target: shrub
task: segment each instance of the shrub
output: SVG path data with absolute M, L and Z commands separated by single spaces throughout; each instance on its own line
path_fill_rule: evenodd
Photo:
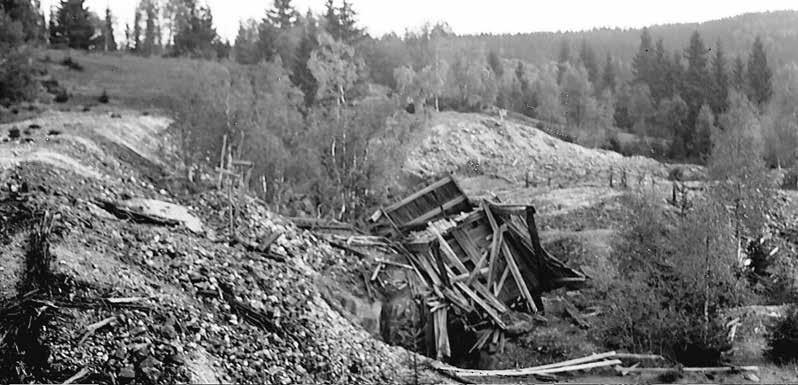
M 607 296 L 607 305 L 611 310 L 600 327 L 600 335 L 611 348 L 656 352 L 688 365 L 713 365 L 718 363 L 722 352 L 730 347 L 721 314 L 724 308 L 741 304 L 747 292 L 744 281 L 740 279 L 735 269 L 736 250 L 727 215 L 722 206 L 710 201 L 699 202 L 695 211 L 673 224 L 666 224 L 666 218 L 647 202 L 640 200 L 633 204 L 637 214 L 634 220 L 624 232 L 616 248 L 620 279 L 612 285 Z
M 67 56 L 62 60 L 61 64 L 72 70 L 73 70 L 81 72 L 85 69 L 84 68 L 81 64 L 73 60 L 72 56 Z
M 109 103 L 110 100 L 109 95 L 108 95 L 106 90 L 104 90 L 98 99 L 98 100 L 100 103 L 105 104 Z
M 57 103 L 66 103 L 69 99 L 69 95 L 65 88 L 64 90 L 63 88 L 59 90 L 55 96 L 54 101 Z
M 36 83 L 34 79 L 34 69 L 31 63 L 29 50 L 24 45 L 24 35 L 22 24 L 13 20 L 4 12 L 0 9 L 0 64 L 0 104 L 7 106 L 13 103 L 32 99 L 36 93 Z
M 777 363 L 782 364 L 798 362 L 798 306 L 792 304 L 787 310 L 785 317 L 778 321 L 771 330 L 768 335 L 768 348 L 765 355 L 771 360 Z

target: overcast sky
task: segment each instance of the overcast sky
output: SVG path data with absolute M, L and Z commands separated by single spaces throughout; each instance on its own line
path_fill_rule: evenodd
M 373 35 L 377 36 L 393 31 L 401 34 L 408 28 L 415 29 L 427 22 L 446 21 L 458 33 L 505 33 L 591 29 L 595 27 L 639 27 L 656 24 L 704 21 L 737 15 L 742 13 L 792 9 L 798 9 L 798 0 L 597 0 L 351 0 L 359 16 L 360 23 Z M 234 40 L 240 20 L 250 18 L 262 18 L 273 0 L 199 0 L 210 3 L 219 34 L 226 39 Z M 132 19 L 136 0 L 85 0 L 90 9 L 101 15 L 107 4 L 117 19 L 117 34 L 123 33 L 125 24 Z M 323 9 L 324 0 L 294 0 L 295 6 L 303 13 L 309 8 L 318 13 Z M 46 13 L 59 0 L 41 0 Z

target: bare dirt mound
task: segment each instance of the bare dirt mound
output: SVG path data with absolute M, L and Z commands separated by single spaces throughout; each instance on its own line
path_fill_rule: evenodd
M 49 113 L 38 119 L 0 126 L 0 135 L 18 127 L 30 132 L 0 143 L 0 357 L 0 382 L 62 382 L 74 376 L 72 382 L 165 384 L 170 383 L 400 383 L 445 380 L 424 368 L 410 364 L 413 354 L 383 343 L 333 309 L 323 297 L 317 284 L 323 272 L 341 271 L 360 263 L 308 232 L 300 230 L 246 195 L 229 201 L 226 193 L 210 192 L 180 201 L 156 186 L 158 174 L 168 173 L 158 140 L 169 120 L 127 112 L 121 119 L 103 115 L 76 113 Z M 102 202 L 120 202 L 133 197 L 179 205 L 203 224 L 192 230 L 157 216 L 152 221 L 108 211 Z M 251 250 L 249 242 L 256 242 L 278 233 L 268 252 Z M 230 210 L 236 210 L 235 229 L 244 242 L 228 238 Z
M 523 183 L 527 172 L 539 184 L 547 183 L 570 184 L 578 180 L 607 179 L 610 169 L 626 169 L 631 173 L 653 175 L 659 177 L 667 177 L 667 167 L 652 159 L 643 157 L 626 157 L 611 151 L 590 149 L 555 138 L 534 127 L 507 118 L 502 122 L 488 115 L 471 113 L 442 112 L 434 116 L 420 145 L 412 152 L 406 165 L 407 171 L 423 176 L 468 169 L 477 163 L 485 175 L 499 175 L 512 181 Z

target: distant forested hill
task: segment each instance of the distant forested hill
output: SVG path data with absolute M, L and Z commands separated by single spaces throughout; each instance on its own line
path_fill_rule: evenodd
M 720 40 L 729 57 L 733 58 L 738 55 L 747 56 L 752 43 L 757 35 L 761 35 L 773 67 L 777 68 L 788 62 L 798 62 L 798 11 L 780 11 L 774 12 L 745 14 L 734 17 L 700 23 L 673 24 L 652 26 L 649 30 L 655 41 L 662 37 L 668 50 L 681 49 L 687 46 L 691 34 L 697 30 L 709 47 L 714 47 L 716 40 Z M 614 29 L 605 28 L 586 31 L 577 32 L 535 33 L 506 35 L 470 35 L 458 37 L 458 44 L 484 46 L 486 50 L 499 52 L 502 57 L 519 59 L 539 65 L 557 59 L 563 40 L 567 40 L 571 46 L 571 52 L 576 52 L 584 39 L 602 59 L 608 53 L 621 62 L 623 68 L 628 69 L 631 59 L 638 49 L 640 41 L 641 29 Z

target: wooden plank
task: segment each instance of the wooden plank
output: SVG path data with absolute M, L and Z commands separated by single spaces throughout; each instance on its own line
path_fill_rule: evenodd
M 470 237 L 466 235 L 463 231 L 457 228 L 452 231 L 453 237 L 468 256 L 471 261 L 476 265 L 481 258 L 480 254 L 476 246 Z
M 444 297 L 451 301 L 455 305 L 468 312 L 473 311 L 473 306 L 470 305 L 467 299 L 460 294 L 453 290 L 449 288 L 444 288 L 441 291 Z
M 494 233 L 494 238 L 491 246 L 491 250 L 489 262 L 489 270 L 487 283 L 489 288 L 494 281 L 494 277 L 496 266 L 500 253 L 500 248 L 503 243 L 503 236 L 504 232 L 502 227 L 498 231 Z
M 565 311 L 576 323 L 580 328 L 585 329 L 590 328 L 590 323 L 585 320 L 581 315 L 576 307 L 566 299 L 561 297 L 559 299 L 563 305 Z
M 496 233 L 499 229 L 499 227 L 495 218 L 487 202 L 483 200 L 481 203 L 481 207 L 482 207 L 485 214 L 489 221 L 491 227 L 494 233 Z
M 406 223 L 401 226 L 403 228 L 411 228 L 425 223 L 431 220 L 437 216 L 443 213 L 444 210 L 448 211 L 459 204 L 467 201 L 467 198 L 464 196 L 460 196 L 449 201 L 445 203 L 441 206 L 429 211 L 426 213 Z
M 467 268 L 462 263 L 446 241 L 439 232 L 435 228 L 431 228 L 431 231 L 435 236 L 438 240 L 440 249 L 449 260 L 449 262 L 454 268 L 457 274 L 461 274 L 469 272 Z
M 522 296 L 526 299 L 531 311 L 537 312 L 538 310 L 524 280 L 511 252 L 507 244 L 503 242 L 502 249 L 505 254 L 505 260 L 515 281 L 521 292 Z
M 488 272 L 488 268 L 487 267 L 483 267 L 480 269 L 475 269 L 470 273 L 461 274 L 454 277 L 453 281 L 458 282 L 464 282 L 468 285 L 470 285 L 469 282 L 468 282 L 472 275 L 474 275 L 478 277 L 486 276 Z
M 506 329 L 506 325 L 500 318 L 493 308 L 483 301 L 477 294 L 462 283 L 458 283 L 454 284 L 468 296 L 478 305 L 493 319 L 497 326 L 504 330 Z
M 615 359 L 600 360 L 590 357 L 584 357 L 587 359 L 593 358 L 589 361 L 577 364 L 562 365 L 562 363 L 552 364 L 558 366 L 545 365 L 540 367 L 536 367 L 519 369 L 489 370 L 462 369 L 449 366 L 442 369 L 451 371 L 459 375 L 469 377 L 513 377 L 526 376 L 538 374 L 546 374 L 567 372 L 619 365 L 622 361 Z M 598 357 L 602 355 L 594 355 Z
M 411 202 L 424 195 L 449 183 L 453 181 L 452 176 L 448 176 L 436 182 L 435 182 L 403 199 L 400 201 L 386 208 L 386 212 L 391 212 Z
M 447 313 L 446 309 L 440 309 L 434 313 L 434 325 L 436 341 L 436 355 L 438 360 L 442 360 L 451 356 L 451 352 L 450 348 L 447 323 Z
M 505 304 L 498 300 L 495 295 L 488 290 L 483 284 L 479 284 L 475 286 L 477 292 L 483 296 L 495 309 L 502 313 L 509 311 Z
M 471 285 L 477 278 L 484 275 L 489 274 L 490 270 L 489 268 L 484 266 L 487 264 L 489 253 L 485 252 L 476 264 L 474 269 L 469 275 L 466 281 L 467 285 Z M 485 271 L 483 274 L 483 270 Z
M 505 266 L 505 268 L 501 277 L 496 286 L 496 288 L 494 292 L 496 296 L 499 296 L 508 276 L 509 276 L 509 266 Z

